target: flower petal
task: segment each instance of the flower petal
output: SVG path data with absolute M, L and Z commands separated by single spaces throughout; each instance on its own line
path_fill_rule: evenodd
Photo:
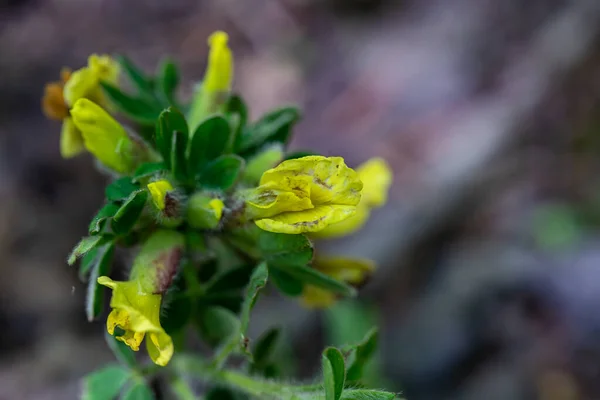
M 279 184 L 273 183 L 267 183 L 247 192 L 246 200 L 247 214 L 250 219 L 270 217 L 285 212 L 301 211 L 313 208 L 313 205 L 310 199 L 310 183 L 306 177 L 285 177 Z
M 88 57 L 88 66 L 90 70 L 94 73 L 99 80 L 105 81 L 112 84 L 116 84 L 119 75 L 120 69 L 118 62 L 111 57 L 107 55 L 101 55 L 93 54 Z
M 160 180 L 158 181 L 152 182 L 147 185 L 147 189 L 148 188 L 152 197 L 153 202 L 159 210 L 164 210 L 166 205 L 165 202 L 165 197 L 167 192 L 175 190 L 174 189 L 170 182 L 166 180 Z
M 129 172 L 132 168 L 131 155 L 132 143 L 122 126 L 104 110 L 95 103 L 85 98 L 76 101 L 71 111 L 72 118 L 76 126 L 81 132 L 85 143 L 85 147 L 105 165 L 119 172 L 124 173 Z
M 316 205 L 325 204 L 350 205 L 354 206 L 359 203 L 363 185 L 359 178 L 357 173 L 345 164 L 343 158 L 339 157 L 309 156 L 285 161 L 274 168 L 265 172 L 260 181 L 261 185 L 269 184 L 276 185 L 283 189 L 289 188 L 290 177 L 309 177 L 310 187 L 309 193 L 312 203 Z
M 232 54 L 227 44 L 228 40 L 228 34 L 219 30 L 209 35 L 208 42 L 210 49 L 207 69 L 203 81 L 203 89 L 209 92 L 225 92 L 230 91 L 233 73 L 233 63 Z
M 335 257 L 319 256 L 314 259 L 313 266 L 314 268 L 334 278 L 355 285 L 360 284 L 375 270 L 375 264 L 372 260 L 343 257 Z
M 363 227 L 367 221 L 370 215 L 370 210 L 362 201 L 356 208 L 356 213 L 352 216 L 340 222 L 329 225 L 322 230 L 310 234 L 311 238 L 325 239 L 336 238 L 345 236 L 354 233 Z
M 147 350 L 151 358 L 154 363 L 160 366 L 166 366 L 172 357 L 174 350 L 174 346 L 171 337 L 163 331 L 158 333 L 149 333 L 147 338 L 146 343 Z
M 77 128 L 70 117 L 67 117 L 63 122 L 61 133 L 60 142 L 60 148 L 61 156 L 66 159 L 74 157 L 79 154 L 82 153 L 85 149 L 83 138 L 80 131 Z
M 84 67 L 72 73 L 69 79 L 66 83 L 63 90 L 63 95 L 66 102 L 69 107 L 73 107 L 76 101 L 80 99 L 85 98 L 97 101 L 101 94 L 98 82 L 98 76 L 89 68 Z
M 380 158 L 372 158 L 358 167 L 356 171 L 363 183 L 362 200 L 360 202 L 371 208 L 383 206 L 387 200 L 387 196 L 389 188 L 392 182 L 392 170 L 384 159 Z
M 311 285 L 305 285 L 302 294 L 300 298 L 302 305 L 307 308 L 326 308 L 332 305 L 336 300 L 336 295 L 333 293 L 318 287 Z
M 42 110 L 46 117 L 56 120 L 62 120 L 68 117 L 69 111 L 67 106 L 63 97 L 63 84 L 59 82 L 48 83 L 45 87 L 44 94 L 42 101 Z
M 325 228 L 327 225 L 339 222 L 353 215 L 356 211 L 356 207 L 343 205 L 319 205 L 312 209 L 302 211 L 282 213 L 271 217 L 255 220 L 256 225 L 260 228 L 267 231 L 279 233 L 294 234 L 309 232 L 316 232 Z

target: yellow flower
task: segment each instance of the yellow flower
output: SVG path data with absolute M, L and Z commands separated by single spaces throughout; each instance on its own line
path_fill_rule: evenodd
M 165 204 L 165 197 L 167 193 L 174 190 L 174 189 L 170 182 L 166 180 L 160 180 L 148 184 L 147 186 L 151 194 L 153 201 L 156 207 L 160 210 L 164 210 L 166 205 Z
M 247 191 L 243 196 L 246 202 L 246 215 L 248 219 L 254 220 L 257 226 L 264 230 L 281 233 L 294 234 L 319 231 L 332 224 L 345 220 L 353 215 L 360 200 L 362 184 L 356 172 L 345 165 L 341 157 L 309 156 L 285 161 L 275 168 L 268 170 L 262 175 L 259 187 Z
M 110 304 L 112 310 L 107 319 L 107 330 L 111 335 L 115 335 L 115 328 L 121 328 L 125 332 L 116 338 L 126 344 L 134 351 L 138 351 L 141 343 L 147 334 L 146 347 L 151 358 L 157 365 L 164 366 L 170 361 L 174 351 L 172 339 L 165 331 L 160 324 L 160 313 L 162 294 L 168 289 L 176 272 L 184 244 L 184 239 L 183 235 L 174 231 L 161 230 L 156 232 L 146 241 L 136 259 L 131 273 L 130 280 L 123 282 L 114 281 L 108 277 L 102 276 L 98 278 L 98 283 L 112 289 L 113 293 Z
M 63 93 L 64 86 L 71 76 L 71 71 L 65 67 L 61 72 L 61 80 L 49 83 L 45 86 L 45 91 L 42 100 L 42 110 L 48 118 L 64 122 L 61 130 L 60 149 L 62 158 L 71 158 L 79 154 L 85 149 L 83 139 L 80 132 L 75 126 L 70 116 L 69 107 L 66 102 Z
M 358 167 L 356 171 L 358 175 L 363 183 L 363 187 L 361 200 L 356 208 L 356 213 L 351 217 L 341 222 L 327 226 L 326 228 L 316 233 L 311 234 L 311 237 L 318 238 L 331 238 L 344 236 L 352 233 L 362 228 L 368 219 L 372 209 L 383 206 L 387 200 L 387 196 L 392 180 L 392 172 L 388 164 L 382 158 L 372 158 Z
M 337 257 L 316 257 L 313 263 L 313 268 L 340 281 L 356 286 L 363 284 L 373 271 L 375 267 L 372 261 L 368 260 Z M 301 301 L 304 306 L 311 308 L 324 308 L 333 304 L 337 298 L 335 294 L 326 290 L 310 285 L 305 285 L 301 298 Z
M 115 85 L 117 81 L 120 69 L 118 63 L 109 56 L 106 55 L 100 56 L 93 54 L 88 59 L 88 66 L 81 68 L 73 73 L 70 78 L 66 83 L 64 89 L 64 97 L 68 106 L 73 107 L 76 101 L 82 98 L 88 99 L 100 104 L 105 105 L 104 97 L 101 90 L 100 81 Z
M 133 143 L 122 126 L 104 110 L 100 106 L 85 98 L 81 98 L 75 103 L 71 111 L 72 118 L 75 125 L 82 134 L 86 148 L 91 153 L 99 160 L 108 167 L 120 173 L 125 173 L 130 172 L 133 167 L 131 157 L 133 147 Z
M 228 46 L 228 34 L 222 31 L 216 31 L 209 36 L 208 43 L 210 50 L 209 54 L 208 65 L 202 85 L 204 89 L 210 92 L 225 92 L 230 91 L 233 73 L 233 60 L 231 52 Z
M 199 193 L 194 195 L 189 199 L 187 213 L 189 224 L 193 227 L 199 229 L 213 229 L 217 227 L 222 217 L 224 208 L 225 206 L 222 200 Z
M 228 45 L 228 37 L 227 33 L 220 31 L 216 31 L 209 36 L 208 41 L 209 48 L 208 65 L 202 82 L 194 96 L 187 120 L 190 127 L 190 133 L 192 133 L 202 120 L 212 113 L 217 112 L 219 108 L 225 101 L 231 89 L 233 76 L 233 58 L 232 53 Z
M 165 366 L 171 358 L 174 350 L 173 343 L 170 337 L 161 326 L 159 319 L 162 296 L 144 290 L 140 283 L 135 281 L 117 282 L 105 276 L 98 277 L 98 283 L 113 289 L 113 294 L 110 305 L 112 310 L 107 319 L 107 331 L 113 336 L 116 327 L 123 329 L 124 333 L 116 338 L 125 343 L 134 351 L 139 351 L 139 346 L 147 333 L 149 337 L 146 342 L 148 352 L 153 361 L 160 366 Z
M 70 69 L 64 68 L 61 72 L 61 81 L 53 82 L 46 85 L 44 95 L 42 99 L 42 109 L 45 115 L 49 118 L 62 121 L 63 125 L 61 131 L 60 149 L 62 158 L 72 158 L 85 150 L 84 141 L 79 130 L 73 122 L 69 110 L 79 98 L 87 98 L 103 105 L 103 98 L 99 83 L 101 80 L 112 84 L 116 84 L 119 72 L 118 64 L 113 59 L 106 55 L 100 56 L 93 54 L 88 59 L 88 66 L 80 69 L 72 73 Z

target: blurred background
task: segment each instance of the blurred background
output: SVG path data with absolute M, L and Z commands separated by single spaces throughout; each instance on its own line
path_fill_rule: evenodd
M 379 268 L 359 296 L 360 303 L 345 301 L 329 312 L 304 311 L 294 301 L 273 295 L 258 303 L 251 328 L 259 334 L 276 320 L 286 331 L 297 377 L 309 378 L 318 371 L 322 346 L 360 338 L 373 323 L 381 326 L 381 352 L 370 370 L 372 385 L 402 392 L 410 400 L 600 399 L 600 13 L 599 0 L 202 0 L 0 0 L 0 399 L 76 399 L 80 377 L 114 358 L 103 340 L 104 322 L 87 323 L 83 305 L 85 286 L 65 261 L 71 247 L 86 233 L 88 222 L 102 203 L 104 179 L 86 155 L 66 162 L 59 157 L 59 124 L 45 119 L 39 108 L 45 82 L 56 80 L 62 66 L 83 67 L 89 53 L 123 53 L 150 72 L 165 54 L 179 61 L 187 83 L 201 79 L 205 65 L 207 36 L 216 29 L 227 30 L 236 59 L 235 89 L 246 98 L 254 117 L 281 103 L 295 103 L 305 110 L 297 130 L 291 148 L 310 148 L 326 155 L 342 155 L 352 167 L 375 155 L 388 159 L 396 175 L 387 207 L 376 211 L 363 231 L 342 240 L 318 243 L 320 251 L 375 259 Z

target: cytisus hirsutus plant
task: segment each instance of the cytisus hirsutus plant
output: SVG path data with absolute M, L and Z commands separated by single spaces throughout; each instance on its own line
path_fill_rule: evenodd
M 249 121 L 247 107 L 241 97 L 232 93 L 233 58 L 225 32 L 215 32 L 208 38 L 209 52 L 207 69 L 189 103 L 175 96 L 180 78 L 176 64 L 165 59 L 154 76 L 144 72 L 123 57 L 91 54 L 88 65 L 74 71 L 63 69 L 60 81 L 47 84 L 41 107 L 49 118 L 61 121 L 60 154 L 67 159 L 88 152 L 94 157 L 100 170 L 110 176 L 105 202 L 91 221 L 88 234 L 75 247 L 67 262 L 72 265 L 80 258 L 80 278 L 88 281 L 86 312 L 90 321 L 102 317 L 105 287 L 113 291 L 106 323 L 107 342 L 119 361 L 85 377 L 81 395 L 87 399 L 140 399 L 165 398 L 196 399 L 194 380 L 202 381 L 206 398 L 313 399 L 393 399 L 394 393 L 366 388 L 361 383 L 362 370 L 377 344 L 375 329 L 360 342 L 339 349 L 330 347 L 323 352 L 322 377 L 309 384 L 294 384 L 277 379 L 276 366 L 268 358 L 276 336 L 272 330 L 259 339 L 246 336 L 250 315 L 260 290 L 270 281 L 282 294 L 299 299 L 306 307 L 329 307 L 342 297 L 351 296 L 375 268 L 372 261 L 314 253 L 312 241 L 351 234 L 362 227 L 372 210 L 383 205 L 392 179 L 390 169 L 383 159 L 370 159 L 353 170 L 339 157 L 325 157 L 309 152 L 294 152 L 287 149 L 293 127 L 300 117 L 298 110 L 289 106 L 273 110 L 255 121 Z M 110 271 L 116 247 L 124 247 L 133 255 L 129 271 Z M 212 350 L 208 355 L 188 347 L 191 330 Z M 134 355 L 144 345 L 152 364 Z M 245 363 L 230 370 L 229 356 L 241 358 Z M 149 382 L 163 382 L 150 389 Z

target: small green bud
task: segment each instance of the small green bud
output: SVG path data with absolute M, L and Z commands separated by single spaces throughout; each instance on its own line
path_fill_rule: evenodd
M 199 229 L 213 229 L 217 227 L 223 214 L 224 204 L 221 199 L 210 197 L 199 193 L 194 195 L 189 199 L 187 211 L 187 216 L 189 224 L 193 227 Z

